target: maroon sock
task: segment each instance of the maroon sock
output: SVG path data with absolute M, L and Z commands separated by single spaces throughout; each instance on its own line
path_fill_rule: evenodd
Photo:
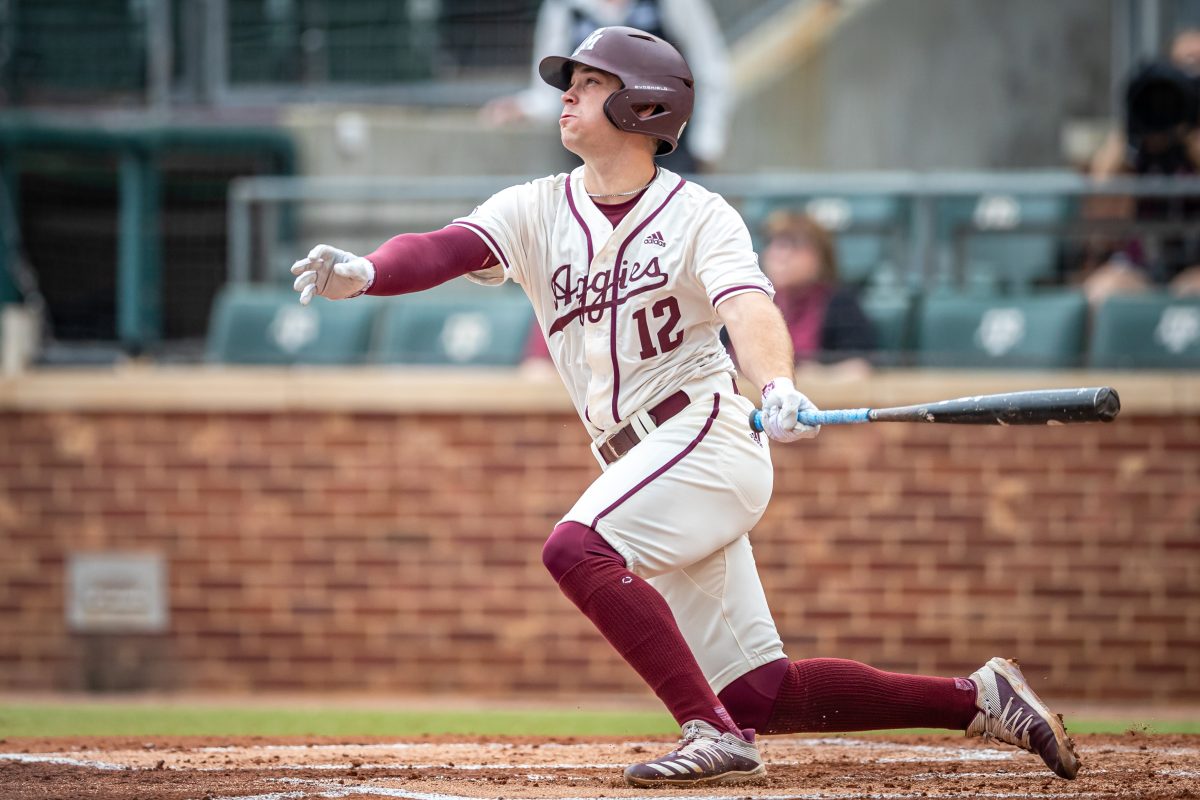
M 768 663 L 744 674 L 722 689 L 718 696 L 738 726 L 762 731 L 767 724 L 784 678 L 791 666 L 790 660 L 785 657 Z
M 783 676 L 768 718 L 761 722 L 760 733 L 775 734 L 810 732 L 841 732 L 919 727 L 965 730 L 977 712 L 975 705 L 976 691 L 973 683 L 965 678 L 930 677 L 884 672 L 861 663 L 843 659 L 815 658 L 792 662 Z M 740 710 L 730 702 L 730 709 L 738 723 L 749 725 L 753 720 L 739 716 Z M 732 698 L 724 690 L 721 695 L 729 702 Z
M 666 601 L 653 587 L 627 569 L 623 559 L 593 530 L 577 523 L 567 522 L 556 527 L 543 552 L 543 560 L 563 592 L 593 623 L 616 650 L 637 672 L 663 702 L 679 724 L 692 720 L 704 720 L 720 731 L 740 732 L 713 692 L 682 635 Z

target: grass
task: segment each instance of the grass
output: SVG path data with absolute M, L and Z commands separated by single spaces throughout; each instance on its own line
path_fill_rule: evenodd
M 0 705 L 0 737 L 241 735 L 284 736 L 414 736 L 425 734 L 533 735 L 548 736 L 626 735 L 660 735 L 679 730 L 665 712 L 579 711 L 575 710 L 529 711 L 502 710 L 476 711 L 386 711 L 326 709 L 187 707 L 102 704 L 98 705 Z
M 447 734 L 573 736 L 606 735 L 631 736 L 667 736 L 678 730 L 666 713 L 562 709 L 529 711 L 511 710 L 390 711 L 325 708 L 248 708 L 105 703 L 101 704 L 0 704 L 0 737 L 123 736 L 224 736 L 247 735 L 274 736 L 383 736 L 410 737 L 425 734 Z M 1110 719 L 1072 719 L 1068 719 L 1070 733 L 1124 733 L 1131 730 L 1147 734 L 1200 733 L 1200 720 Z M 882 734 L 947 733 L 933 730 L 876 732 Z

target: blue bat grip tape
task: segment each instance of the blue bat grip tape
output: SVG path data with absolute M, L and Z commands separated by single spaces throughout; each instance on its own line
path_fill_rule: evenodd
M 869 423 L 869 408 L 860 408 L 858 409 L 839 409 L 811 412 L 800 411 L 797 416 L 800 423 L 808 425 L 831 425 Z
M 824 425 L 856 424 L 869 422 L 869 408 L 860 408 L 856 409 L 838 409 L 819 411 L 799 411 L 796 417 L 800 423 L 813 426 Z M 755 409 L 750 416 L 750 425 L 752 430 L 762 432 L 761 410 Z

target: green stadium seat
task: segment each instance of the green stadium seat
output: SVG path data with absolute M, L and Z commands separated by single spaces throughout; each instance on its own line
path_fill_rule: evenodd
M 1161 292 L 1129 296 L 1117 296 L 1109 299 L 1096 311 L 1089 357 L 1089 366 L 1103 368 L 1200 368 L 1200 298 L 1177 298 Z
M 1082 355 L 1088 303 L 1080 292 L 1057 291 L 1012 297 L 930 294 L 923 299 L 918 317 L 917 360 L 921 366 L 966 367 L 1019 367 L 1058 368 L 1079 366 Z
M 483 292 L 442 290 L 393 301 L 384 312 L 372 357 L 377 362 L 395 364 L 432 364 L 445 365 L 514 366 L 521 362 L 533 320 L 533 310 L 522 292 L 493 288 Z
M 877 359 L 880 363 L 894 365 L 901 363 L 904 357 L 912 348 L 912 321 L 915 304 L 910 294 L 905 290 L 899 288 L 886 292 L 877 290 L 865 292 L 860 296 L 859 301 L 864 312 L 875 328 L 878 354 Z
M 1043 230 L 1021 233 L 1020 227 L 1046 228 L 1065 223 L 1072 212 L 1072 203 L 1063 196 L 991 194 L 974 197 L 944 199 L 938 203 L 938 233 L 943 251 L 951 265 L 955 258 L 962 258 L 961 273 L 967 286 L 988 286 L 1026 292 L 1032 284 L 1053 278 L 1056 271 L 1059 244 L 1057 234 Z
M 365 361 L 379 304 L 377 298 L 365 297 L 346 302 L 335 302 L 316 297 L 308 307 L 299 305 L 295 291 L 271 288 L 228 286 L 222 289 L 214 304 L 208 336 L 208 359 L 213 362 L 231 364 L 286 365 L 299 364 L 359 364 Z

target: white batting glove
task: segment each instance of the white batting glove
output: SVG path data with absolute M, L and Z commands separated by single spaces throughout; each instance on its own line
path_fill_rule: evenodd
M 815 437 L 820 431 L 820 426 L 811 426 L 798 423 L 797 414 L 800 410 L 811 411 L 818 410 L 814 403 L 796 389 L 791 378 L 779 377 L 768 383 L 762 390 L 763 401 L 761 418 L 764 430 L 771 440 L 785 443 Z
M 322 244 L 313 248 L 307 257 L 294 263 L 290 272 L 298 276 L 293 285 L 295 290 L 301 293 L 299 300 L 302 305 L 308 305 L 314 295 L 318 294 L 332 300 L 347 299 L 361 295 L 369 289 L 375 279 L 375 267 L 369 260 L 331 246 Z

